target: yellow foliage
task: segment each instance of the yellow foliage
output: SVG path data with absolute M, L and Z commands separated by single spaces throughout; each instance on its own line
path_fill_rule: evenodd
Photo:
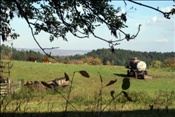
M 11 60 L 11 56 L 9 56 L 5 55 L 4 57 L 3 55 L 3 59 L 7 60 Z
M 175 67 L 175 58 L 168 58 L 164 61 L 163 66 L 168 67 Z

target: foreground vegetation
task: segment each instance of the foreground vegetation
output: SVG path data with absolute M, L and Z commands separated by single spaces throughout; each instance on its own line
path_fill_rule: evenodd
M 122 112 L 127 111 L 124 115 L 128 115 L 128 111 L 137 111 L 134 115 L 135 117 L 138 113 L 137 110 L 146 110 L 148 111 L 152 109 L 157 112 L 172 115 L 174 111 L 175 107 L 175 84 L 175 73 L 173 68 L 151 68 L 148 70 L 148 74 L 153 76 L 153 80 L 140 80 L 132 78 L 129 79 L 129 85 L 125 86 L 128 88 L 123 88 L 124 80 L 127 78 L 126 73 L 127 69 L 123 66 L 106 66 L 98 65 L 94 66 L 85 64 L 81 65 L 65 64 L 57 63 L 53 64 L 13 61 L 13 66 L 11 70 L 11 79 L 12 81 L 24 79 L 26 83 L 26 81 L 47 81 L 55 79 L 55 78 L 64 77 L 64 73 L 67 73 L 70 78 L 72 78 L 75 72 L 73 84 L 70 93 L 70 86 L 66 87 L 58 87 L 57 92 L 50 89 L 46 91 L 33 91 L 27 90 L 17 91 L 7 98 L 2 98 L 3 102 L 1 105 L 1 112 L 16 112 L 28 112 L 32 113 L 51 112 L 65 112 L 65 106 L 67 105 L 66 113 L 68 111 L 74 112 L 76 117 L 76 112 L 84 112 L 89 115 L 89 112 L 99 112 L 98 115 L 105 115 L 106 112 Z M 84 78 L 80 73 L 76 72 L 81 70 L 85 70 L 90 76 L 90 78 Z M 115 81 L 116 78 L 116 82 L 108 86 L 105 85 L 111 81 Z M 69 101 L 67 96 L 70 94 Z M 66 104 L 67 100 L 69 103 Z

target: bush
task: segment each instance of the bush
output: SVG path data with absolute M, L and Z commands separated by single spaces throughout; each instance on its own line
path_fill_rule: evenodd
M 168 58 L 163 62 L 163 66 L 166 67 L 174 67 L 175 69 L 175 58 Z
M 153 61 L 152 60 L 151 67 L 157 68 L 160 68 L 162 66 L 162 62 L 157 60 Z

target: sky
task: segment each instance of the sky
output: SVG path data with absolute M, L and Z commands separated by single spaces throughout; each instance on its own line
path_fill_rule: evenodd
M 160 52 L 175 52 L 175 15 L 170 17 L 172 19 L 168 19 L 164 18 L 163 14 L 153 10 L 131 3 L 130 3 L 126 1 L 127 5 L 121 0 L 122 1 L 113 1 L 111 4 L 116 8 L 121 5 L 122 11 L 123 13 L 127 13 L 127 20 L 126 24 L 128 25 L 128 29 L 123 29 L 123 31 L 132 34 L 136 34 L 138 27 L 139 23 L 140 24 L 142 25 L 140 31 L 140 32 L 137 37 L 133 40 L 127 41 L 126 40 L 122 41 L 119 45 L 115 46 L 115 49 L 122 49 L 138 51 L 144 51 L 149 52 L 153 51 Z M 95 38 L 91 35 L 89 38 L 81 39 L 75 37 L 69 34 L 67 36 L 68 41 L 64 41 L 64 40 L 60 38 L 56 39 L 52 42 L 49 41 L 49 35 L 45 33 L 41 33 L 40 35 L 36 36 L 37 39 L 40 44 L 43 48 L 46 48 L 59 47 L 59 49 L 74 50 L 91 50 L 105 48 L 109 48 L 109 44 L 101 40 Z M 15 30 L 21 36 L 17 38 L 19 39 L 14 40 L 8 39 L 8 41 L 6 42 L 2 42 L 1 40 L 1 44 L 9 45 L 10 47 L 11 43 L 13 43 L 13 47 L 16 48 L 20 48 L 39 49 L 38 45 L 37 45 L 32 37 L 30 30 L 27 24 L 24 20 L 20 19 L 14 19 L 11 24 L 12 26 Z M 169 11 L 175 4 L 175 2 L 168 0 L 151 1 L 147 0 L 149 1 L 137 1 L 144 4 L 152 6 L 156 8 L 159 7 L 160 10 L 165 11 Z M 110 39 L 114 41 L 115 37 L 113 37 L 108 29 L 104 27 L 100 27 L 102 28 L 96 30 L 96 34 L 104 38 Z M 132 6 L 138 10 L 129 10 Z

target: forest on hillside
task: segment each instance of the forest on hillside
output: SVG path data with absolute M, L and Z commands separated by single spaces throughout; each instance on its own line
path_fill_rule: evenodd
M 47 57 L 39 52 L 37 52 L 30 50 L 29 51 L 23 50 L 18 50 L 12 47 L 7 46 L 3 44 L 0 46 L 1 59 L 3 59 L 10 60 L 8 59 L 23 61 L 27 61 L 27 60 L 29 56 L 33 56 L 36 57 L 39 62 L 40 62 L 43 57 Z
M 115 49 L 112 53 L 110 49 L 96 49 L 98 50 L 94 50 L 84 55 L 77 55 L 71 56 L 71 59 L 81 59 L 89 57 L 98 58 L 101 60 L 104 65 L 108 64 L 115 65 L 127 65 L 130 59 L 134 58 L 132 57 L 136 57 L 140 60 L 141 60 L 145 61 L 149 66 L 153 61 L 158 61 L 163 62 L 167 60 L 173 59 L 174 61 L 175 53 L 175 52 L 163 52 L 165 53 L 159 52 L 145 52 L 135 51 L 119 49 Z
M 96 49 L 98 50 L 93 50 L 83 55 L 75 54 L 77 55 L 67 56 L 53 56 L 59 61 L 57 62 L 66 63 L 72 64 L 70 63 L 77 64 L 81 64 L 85 63 L 95 65 L 101 65 L 99 64 L 108 65 L 119 65 L 123 66 L 127 65 L 130 59 L 134 57 L 136 57 L 140 60 L 142 60 L 146 62 L 149 66 L 153 61 L 158 61 L 163 62 L 172 61 L 174 65 L 175 61 L 175 52 L 163 52 L 165 53 L 159 52 L 144 52 L 127 50 L 119 49 L 115 49 L 112 53 L 110 49 Z M 9 46 L 2 45 L 0 46 L 1 52 L 1 57 L 4 59 L 11 59 L 15 60 L 26 61 L 29 56 L 34 56 L 37 58 L 38 62 L 41 62 L 41 60 L 43 57 L 47 57 L 48 56 L 41 54 L 43 53 L 33 51 L 31 50 L 27 51 L 23 50 L 18 50 L 14 48 L 9 47 Z

